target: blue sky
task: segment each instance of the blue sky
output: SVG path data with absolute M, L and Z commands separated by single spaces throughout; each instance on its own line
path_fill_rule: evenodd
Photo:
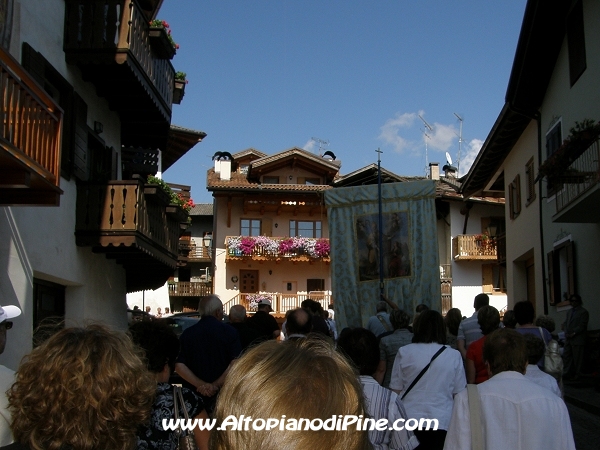
M 319 153 L 319 145 L 312 138 L 323 140 L 342 162 L 341 173 L 346 174 L 377 161 L 376 148 L 382 149 L 382 166 L 400 175 L 424 175 L 426 166 L 425 143 L 429 162 L 446 163 L 445 152 L 449 152 L 456 165 L 458 159 L 459 123 L 455 113 L 463 119 L 461 174 L 467 170 L 502 108 L 525 6 L 526 0 L 385 0 L 357 1 L 269 0 L 245 1 L 165 0 L 158 16 L 169 23 L 174 39 L 181 46 L 172 62 L 176 70 L 186 72 L 189 83 L 182 103 L 173 107 L 173 124 L 206 132 L 208 137 L 163 174 L 166 181 L 192 186 L 192 196 L 196 202 L 211 202 L 213 197 L 206 191 L 206 170 L 212 166 L 211 156 L 217 151 L 237 152 L 252 147 L 271 155 L 295 146 Z M 419 115 L 434 129 L 425 135 L 426 127 Z

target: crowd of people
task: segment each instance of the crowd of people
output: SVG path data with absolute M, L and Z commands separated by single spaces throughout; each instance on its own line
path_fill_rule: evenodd
M 475 296 L 473 316 L 463 318 L 459 310 L 453 308 L 445 316 L 421 303 L 412 315 L 385 298 L 375 305 L 375 315 L 363 326 L 336 329 L 332 304 L 327 311 L 316 301 L 307 300 L 299 308 L 288 311 L 282 328 L 273 317 L 269 301 L 264 299 L 250 318 L 242 305 L 233 306 L 225 323 L 222 301 L 214 294 L 201 299 L 198 310 L 202 318 L 178 337 L 166 321 L 134 321 L 127 334 L 99 325 L 61 329 L 27 355 L 16 373 L 0 371 L 6 396 L 0 396 L 0 448 L 25 449 L 177 449 L 185 431 L 164 428 L 163 422 L 178 417 L 202 420 L 214 418 L 219 425 L 234 416 L 281 420 L 281 425 L 268 431 L 251 426 L 212 430 L 195 427 L 188 437 L 197 449 L 404 449 L 574 449 L 573 433 L 561 390 L 562 372 L 549 374 L 548 347 L 553 341 L 554 323 L 545 315 L 535 320 L 532 304 L 520 301 L 502 319 L 485 294 Z M 581 370 L 580 337 L 587 327 L 587 315 L 579 296 L 571 296 L 572 307 L 565 322 L 565 376 L 577 377 Z M 6 333 L 21 310 L 13 306 L 0 307 L 0 354 L 6 343 Z M 340 427 L 338 423 L 347 417 L 388 421 L 389 428 Z M 338 427 L 330 431 L 308 429 L 301 424 L 303 420 L 337 423 Z M 411 419 L 438 426 L 413 430 L 390 426 Z M 174 372 L 180 377 L 182 387 L 171 385 Z

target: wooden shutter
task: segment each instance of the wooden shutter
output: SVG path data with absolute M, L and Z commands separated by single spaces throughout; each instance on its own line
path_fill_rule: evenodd
M 297 181 L 296 184 L 303 185 L 306 183 L 305 178 L 306 177 L 297 177 Z
M 264 218 L 262 219 L 261 220 L 261 235 L 271 237 L 272 235 L 272 219 L 270 218 Z
M 483 264 L 482 267 L 482 291 L 485 293 L 493 293 L 493 266 L 490 264 Z
M 22 46 L 22 66 L 43 88 L 45 84 L 45 70 L 46 60 L 41 54 L 33 49 L 29 44 L 24 42 Z
M 83 181 L 87 181 L 89 178 L 90 166 L 88 151 L 88 138 L 87 115 L 87 105 L 79 95 L 75 92 L 74 101 L 74 106 L 73 110 L 74 118 L 74 175 Z

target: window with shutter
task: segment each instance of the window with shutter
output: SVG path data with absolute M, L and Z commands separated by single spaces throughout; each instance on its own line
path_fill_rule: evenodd
M 526 165 L 526 180 L 527 184 L 526 189 L 526 208 L 534 201 L 536 197 L 535 190 L 535 180 L 534 161 L 532 157 Z
M 549 304 L 555 305 L 568 299 L 572 294 L 576 293 L 576 275 L 575 266 L 574 243 L 570 239 L 556 246 L 552 251 L 547 254 L 547 258 L 548 268 L 547 266 L 549 289 Z
M 482 291 L 489 294 L 493 293 L 493 271 L 492 264 L 483 264 L 482 267 Z
M 513 182 L 509 184 L 509 206 L 510 218 L 514 220 L 520 214 L 521 208 L 521 203 L 520 180 L 520 176 L 518 173 L 513 181 Z

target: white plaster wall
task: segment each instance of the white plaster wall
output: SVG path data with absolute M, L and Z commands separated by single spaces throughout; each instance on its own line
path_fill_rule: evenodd
M 562 118 L 562 128 L 563 138 L 567 136 L 575 121 L 580 121 L 586 118 L 600 120 L 600 89 L 598 85 L 600 74 L 600 3 L 592 0 L 584 0 L 584 25 L 587 67 L 573 87 L 569 84 L 567 41 L 565 37 L 541 110 L 543 137 L 548 129 L 552 120 L 558 117 Z M 576 285 L 585 307 L 590 313 L 589 329 L 600 329 L 600 304 L 596 301 L 598 269 L 600 265 L 600 224 L 553 223 L 552 218 L 556 209 L 554 198 L 543 200 L 544 247 L 543 252 L 544 258 L 553 247 L 553 243 L 562 236 L 570 235 L 575 244 Z M 566 317 L 566 309 L 549 306 L 549 313 L 556 321 L 558 329 Z
M 322 220 L 322 237 L 328 238 L 328 228 L 326 215 L 301 215 L 294 216 L 287 214 L 261 216 L 259 212 L 251 212 L 243 214 L 241 197 L 232 199 L 231 218 L 231 226 L 227 228 L 227 197 L 215 197 L 216 213 L 214 235 L 215 255 L 214 282 L 214 290 L 224 303 L 236 296 L 239 292 L 239 283 L 231 282 L 231 277 L 239 276 L 240 269 L 259 270 L 259 286 L 261 291 L 278 292 L 284 292 L 285 283 L 295 281 L 298 293 L 306 291 L 306 279 L 313 278 L 321 278 L 325 280 L 325 290 L 331 290 L 330 266 L 322 262 L 311 264 L 306 262 L 295 264 L 287 262 L 278 263 L 266 261 L 261 264 L 256 261 L 240 262 L 226 262 L 225 237 L 240 235 L 240 218 L 247 218 L 261 219 L 267 217 L 273 220 L 272 236 L 277 237 L 289 236 L 289 220 Z M 271 276 L 268 271 L 272 271 Z
M 527 206 L 527 190 L 526 165 L 530 159 L 534 158 L 534 169 L 536 173 L 539 166 L 538 155 L 537 122 L 532 120 L 504 162 L 505 191 L 508 196 L 508 186 L 519 174 L 521 182 L 521 212 L 515 219 L 510 219 L 508 200 L 507 201 L 505 223 L 508 237 L 506 242 L 507 264 L 507 284 L 509 296 L 509 310 L 516 302 L 527 299 L 527 283 L 525 267 L 525 260 L 532 256 L 534 260 L 535 280 L 535 308 L 537 314 L 543 314 L 543 278 L 542 265 L 544 261 L 541 249 L 539 210 L 539 201 L 546 202 L 541 198 L 540 183 L 535 183 L 536 198 Z
M 61 197 L 59 207 L 22 207 L 0 208 L 0 274 L 1 304 L 17 304 L 23 311 L 22 316 L 14 320 L 15 326 L 9 333 L 7 349 L 0 357 L 0 362 L 15 369 L 22 356 L 31 350 L 33 304 L 32 291 L 34 277 L 66 285 L 66 320 L 72 324 L 81 324 L 91 320 L 105 322 L 116 328 L 126 329 L 127 324 L 125 290 L 125 271 L 113 260 L 108 260 L 104 255 L 92 253 L 91 248 L 75 246 L 75 222 L 76 182 L 62 179 L 60 186 L 64 193 Z M 15 10 L 11 52 L 17 60 L 21 61 L 21 42 L 27 42 L 38 51 L 69 81 L 88 104 L 88 123 L 92 128 L 94 120 L 104 124 L 104 131 L 101 136 L 107 145 L 120 150 L 120 121 L 117 114 L 109 110 L 107 102 L 96 96 L 94 85 L 81 80 L 78 69 L 67 65 L 62 47 L 64 11 L 64 0 L 15 0 Z
M 463 316 L 471 316 L 474 311 L 473 306 L 474 297 L 482 292 L 482 271 L 481 266 L 495 261 L 452 261 L 452 306 L 460 309 Z M 466 232 L 463 232 L 465 217 L 461 212 L 466 205 L 462 202 L 451 202 L 448 219 L 451 225 L 450 230 L 452 238 L 461 234 L 478 234 L 483 233 L 481 219 L 485 217 L 504 217 L 504 204 L 474 204 L 469 213 Z M 505 307 L 507 303 L 507 294 L 489 294 L 490 304 L 499 310 Z

